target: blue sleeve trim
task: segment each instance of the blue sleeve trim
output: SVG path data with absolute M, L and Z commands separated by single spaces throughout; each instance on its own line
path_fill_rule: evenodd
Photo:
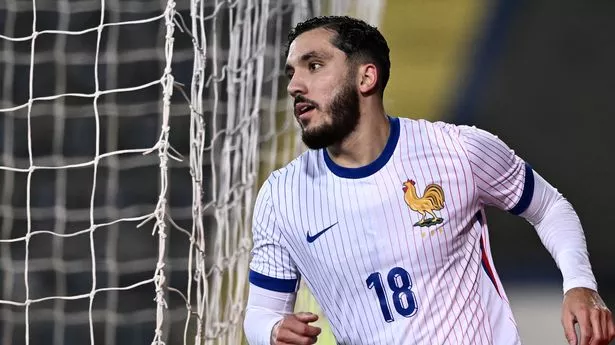
M 280 292 L 291 293 L 295 292 L 298 283 L 298 279 L 284 279 L 274 278 L 267 276 L 261 274 L 250 269 L 249 276 L 249 282 L 257 286 L 268 290 Z
M 523 192 L 521 197 L 516 206 L 509 210 L 509 212 L 515 215 L 518 215 L 524 212 L 529 206 L 533 197 L 534 191 L 534 179 L 533 170 L 531 166 L 527 163 L 525 163 L 525 180 Z

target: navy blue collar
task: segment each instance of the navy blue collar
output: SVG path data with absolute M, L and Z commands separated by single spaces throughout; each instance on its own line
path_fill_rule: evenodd
M 383 151 L 376 160 L 369 164 L 358 168 L 351 168 L 343 167 L 335 163 L 330 157 L 326 149 L 322 149 L 325 162 L 330 171 L 339 177 L 355 179 L 367 177 L 375 173 L 386 165 L 393 153 L 398 142 L 400 133 L 400 127 L 399 118 L 395 117 L 388 117 L 390 124 L 390 134 Z

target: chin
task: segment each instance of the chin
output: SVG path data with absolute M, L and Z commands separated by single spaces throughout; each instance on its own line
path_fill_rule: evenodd
M 316 128 L 322 125 L 323 125 L 323 123 L 322 119 L 318 116 L 314 115 L 312 115 L 302 118 L 297 117 L 297 120 L 301 126 L 304 130 L 308 130 Z

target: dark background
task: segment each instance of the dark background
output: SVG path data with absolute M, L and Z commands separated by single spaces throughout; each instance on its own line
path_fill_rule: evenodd
M 615 167 L 614 161 L 615 137 L 612 132 L 615 122 L 615 2 L 609 1 L 499 1 L 490 16 L 486 32 L 473 60 L 474 64 L 465 78 L 457 100 L 450 108 L 450 120 L 459 123 L 473 124 L 497 134 L 554 186 L 573 204 L 584 226 L 590 257 L 601 293 L 611 307 L 615 306 L 615 273 L 613 251 L 615 242 L 613 202 Z M 503 281 L 520 284 L 540 282 L 561 284 L 561 275 L 530 225 L 521 219 L 502 212 L 490 210 L 489 215 L 494 259 Z

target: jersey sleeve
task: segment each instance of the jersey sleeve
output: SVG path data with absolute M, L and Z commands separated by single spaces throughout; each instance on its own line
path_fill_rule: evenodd
M 592 271 L 583 228 L 578 216 L 569 202 L 551 185 L 535 171 L 533 173 L 535 182 L 534 197 L 526 211 L 520 215 L 534 226 L 541 241 L 555 261 L 562 274 L 563 280 L 563 293 L 575 287 L 584 287 L 597 291 L 597 283 Z
M 465 145 L 480 201 L 484 204 L 494 206 L 518 215 L 527 209 L 532 199 L 534 187 L 534 180 L 531 166 L 518 156 L 501 140 L 493 134 L 475 127 L 460 126 L 460 133 Z
M 272 331 L 276 323 L 280 321 L 285 316 L 292 313 L 294 309 L 297 293 L 282 293 L 264 289 L 258 287 L 250 284 L 244 319 L 244 333 L 250 345 L 271 345 Z
M 268 179 L 260 190 L 255 204 L 252 227 L 253 241 L 253 248 L 251 252 L 252 256 L 250 264 L 249 282 L 259 287 L 272 291 L 283 292 L 293 292 L 297 289 L 299 277 L 297 269 L 288 251 L 282 242 L 282 234 L 274 210 L 270 182 Z

